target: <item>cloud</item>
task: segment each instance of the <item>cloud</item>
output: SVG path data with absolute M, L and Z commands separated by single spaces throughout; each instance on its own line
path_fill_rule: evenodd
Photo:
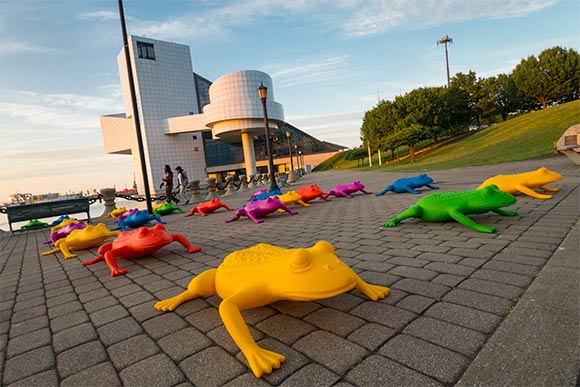
M 79 18 L 83 20 L 97 20 L 102 21 L 115 20 L 119 20 L 120 16 L 117 12 L 109 11 L 96 11 L 92 12 L 88 12 L 79 14 Z
M 412 28 L 422 28 L 470 20 L 502 19 L 526 15 L 553 6 L 558 0 L 488 0 L 484 1 L 476 0 L 407 0 L 403 1 L 389 0 L 376 0 L 359 4 L 350 19 L 345 21 L 343 28 L 346 34 L 353 37 L 379 34 L 399 27 Z
M 5 56 L 12 55 L 29 53 L 46 54 L 56 54 L 64 52 L 59 49 L 48 47 L 36 45 L 32 43 L 20 41 L 11 41 L 2 39 L 4 40 L 0 44 L 0 56 Z
M 301 59 L 291 63 L 274 63 L 265 65 L 265 71 L 271 75 L 282 87 L 290 87 L 312 83 L 318 83 L 331 82 L 343 79 L 352 75 L 349 69 L 346 56 L 332 56 L 332 57 L 316 59 Z
M 364 112 L 354 111 L 356 112 L 348 112 L 329 115 L 311 116 L 305 115 L 285 117 L 287 121 L 318 139 L 322 138 L 326 141 L 350 147 L 355 147 L 360 145 L 360 129 Z

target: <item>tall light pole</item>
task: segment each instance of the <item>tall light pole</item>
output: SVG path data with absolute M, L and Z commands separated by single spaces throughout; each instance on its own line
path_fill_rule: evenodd
M 447 77 L 447 84 L 449 88 L 450 86 L 450 74 L 449 70 L 448 53 L 447 43 L 453 43 L 453 39 L 448 37 L 446 34 L 443 38 L 437 41 L 437 46 L 441 45 L 439 44 L 444 44 L 445 48 L 446 67 Z
M 286 131 L 285 133 L 288 140 L 289 151 L 289 155 L 291 167 L 291 171 L 295 170 L 294 169 L 292 157 L 292 153 L 291 138 L 291 133 L 290 131 Z
M 150 214 L 153 213 L 147 169 L 144 152 L 143 141 L 137 104 L 135 87 L 129 50 L 127 33 L 122 0 L 118 0 L 118 4 L 120 17 L 124 48 L 130 91 L 132 107 L 132 113 L 135 124 L 136 135 L 144 186 L 147 209 Z
M 267 88 L 261 83 L 257 90 L 258 90 L 258 94 L 262 104 L 264 120 L 266 143 L 266 148 L 269 164 L 269 171 L 270 185 L 269 192 L 280 189 L 279 188 L 276 182 L 274 167 L 273 158 L 271 151 L 270 137 L 268 119 L 266 103 L 267 97 Z

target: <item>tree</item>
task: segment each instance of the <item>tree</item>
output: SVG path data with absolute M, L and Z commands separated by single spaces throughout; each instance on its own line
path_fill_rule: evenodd
M 512 76 L 518 89 L 524 97 L 535 99 L 545 108 L 550 104 L 555 103 L 559 103 L 578 99 L 579 95 L 580 73 L 580 57 L 578 53 L 571 49 L 566 50 L 558 46 L 543 51 L 538 57 L 532 56 L 522 60 L 513 71 Z
M 519 103 L 517 95 L 517 91 L 515 83 L 513 79 L 510 75 L 503 74 L 499 74 L 493 84 L 494 88 L 493 92 L 495 97 L 495 108 L 497 113 L 501 115 L 504 122 L 507 118 L 507 115 L 517 110 Z

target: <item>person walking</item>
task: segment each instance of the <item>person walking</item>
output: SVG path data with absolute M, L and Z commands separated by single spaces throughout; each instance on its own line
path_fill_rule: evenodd
M 176 167 L 177 177 L 177 187 L 175 188 L 179 189 L 179 193 L 184 200 L 186 206 L 189 202 L 188 194 L 187 190 L 188 186 L 189 183 L 187 173 L 180 167 L 182 166 L 178 166 Z
M 169 165 L 165 165 L 164 170 L 164 178 L 162 179 L 162 183 L 160 184 L 160 188 L 163 188 L 165 185 L 165 194 L 167 203 L 170 203 L 172 199 L 173 200 L 174 200 L 177 205 L 179 203 L 179 199 L 175 198 L 172 197 L 173 183 L 173 173 L 170 166 Z

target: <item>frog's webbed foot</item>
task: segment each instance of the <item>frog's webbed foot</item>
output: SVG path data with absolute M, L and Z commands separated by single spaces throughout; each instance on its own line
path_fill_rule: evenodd
M 155 309 L 159 311 L 172 311 L 176 309 L 179 305 L 185 301 L 181 294 L 180 295 L 167 299 L 160 301 L 157 302 L 154 306 Z
M 368 297 L 373 301 L 377 301 L 377 300 L 385 298 L 390 292 L 389 288 L 378 285 L 369 284 L 359 279 L 356 286 L 357 289 Z
M 260 378 L 264 374 L 270 374 L 273 369 L 278 369 L 280 366 L 286 359 L 284 355 L 262 348 L 256 345 L 256 347 L 250 350 L 246 350 L 244 354 L 248 362 L 250 368 L 256 377 Z

